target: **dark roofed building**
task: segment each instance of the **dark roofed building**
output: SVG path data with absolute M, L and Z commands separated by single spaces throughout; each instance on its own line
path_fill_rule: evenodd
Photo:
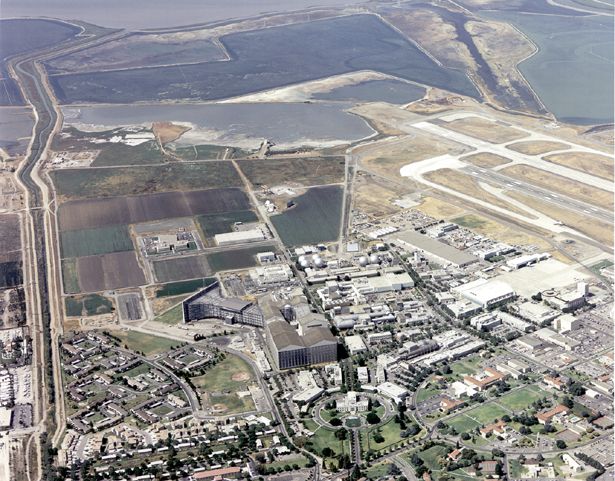
M 262 327 L 264 326 L 264 317 L 260 309 L 256 304 L 236 298 L 226 298 L 222 296 L 219 281 L 214 283 L 190 297 L 183 302 L 183 319 L 184 323 L 196 320 L 211 318 L 221 319 L 230 324 L 244 324 Z
M 337 340 L 328 327 L 321 326 L 313 327 L 303 327 L 301 336 L 296 328 L 285 321 L 280 319 L 267 323 L 267 342 L 278 369 L 287 369 L 314 364 L 337 361 Z

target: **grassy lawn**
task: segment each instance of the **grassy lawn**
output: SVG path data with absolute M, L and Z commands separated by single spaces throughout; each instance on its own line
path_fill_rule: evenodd
M 491 403 L 488 403 L 467 413 L 470 416 L 480 423 L 483 424 L 487 424 L 491 423 L 495 420 L 498 419 L 507 414 L 510 414 L 505 409 L 495 404 Z
M 439 458 L 447 455 L 450 450 L 448 446 L 436 445 L 424 451 L 418 453 L 418 455 L 424 462 L 426 467 L 431 470 L 434 471 L 440 470 L 442 466 L 440 462 L 439 463 Z
M 320 426 L 310 419 L 304 421 L 304 424 L 308 430 L 312 431 L 314 434 L 309 440 L 312 450 L 320 456 L 324 447 L 328 447 L 334 452 L 332 458 L 344 453 L 350 453 L 350 442 L 348 439 L 344 441 L 338 440 L 335 436 L 334 430 Z
M 478 422 L 462 413 L 446 421 L 446 424 L 452 427 L 459 433 L 468 432 L 477 427 L 481 425 Z
M 450 366 L 454 374 L 460 375 L 462 376 L 475 374 L 482 359 L 477 356 L 472 357 L 472 358 L 460 361 L 454 363 Z
M 272 468 L 276 469 L 279 467 L 283 468 L 287 465 L 292 466 L 295 464 L 299 465 L 302 468 L 308 464 L 308 460 L 305 456 L 301 455 L 297 455 L 279 461 L 275 461 L 266 465 L 268 468 Z
M 368 478 L 373 479 L 377 479 L 384 476 L 388 475 L 389 469 L 391 463 L 387 461 L 387 462 L 378 463 L 368 468 L 365 474 Z
M 110 333 L 119 340 L 123 345 L 127 346 L 127 348 L 138 352 L 142 352 L 145 356 L 151 356 L 162 353 L 182 344 L 180 341 L 159 337 L 139 332 L 127 330 L 117 330 Z
M 532 403 L 544 397 L 549 394 L 539 388 L 534 386 L 529 386 L 505 395 L 498 399 L 497 403 L 515 412 L 527 409 Z
M 225 358 L 207 371 L 204 375 L 192 378 L 193 385 L 204 392 L 212 393 L 213 392 L 242 391 L 246 389 L 248 383 L 254 380 L 254 374 L 250 366 L 240 358 L 233 355 L 227 354 Z
M 416 396 L 416 403 L 420 403 L 440 393 L 441 389 L 434 383 L 429 382 L 425 387 L 418 390 Z
M 182 304 L 180 303 L 164 312 L 155 318 L 154 317 L 154 321 L 159 322 L 166 324 L 174 325 L 180 322 L 182 322 L 183 318 L 183 311 Z
M 398 424 L 394 423 L 394 418 L 392 418 L 387 422 L 378 428 L 367 431 L 361 431 L 362 446 L 365 451 L 373 450 L 376 451 L 384 449 L 402 440 L 400 435 L 401 431 Z M 378 430 L 384 439 L 382 443 L 377 443 L 374 438 Z

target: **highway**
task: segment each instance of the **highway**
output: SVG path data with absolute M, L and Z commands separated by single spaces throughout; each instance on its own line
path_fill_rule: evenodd
M 502 186 L 508 190 L 513 190 L 537 198 L 542 201 L 553 204 L 561 208 L 572 210 L 582 215 L 591 217 L 604 222 L 613 223 L 613 217 L 612 213 L 592 205 L 551 191 L 526 182 L 521 181 L 492 170 L 469 166 L 461 169 L 460 170 L 481 180 L 497 184 Z

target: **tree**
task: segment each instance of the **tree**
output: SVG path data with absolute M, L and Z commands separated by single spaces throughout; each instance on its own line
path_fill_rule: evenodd
M 388 470 L 388 474 L 391 476 L 397 476 L 401 474 L 401 471 L 398 466 L 392 463 L 389 466 Z
M 333 426 L 341 426 L 342 424 L 342 420 L 336 417 L 334 417 L 330 419 L 329 423 Z
M 373 425 L 381 422 L 381 421 L 380 417 L 374 412 L 372 411 L 367 414 L 366 419 L 368 423 Z
M 466 432 L 465 432 L 461 434 L 461 439 L 465 441 L 469 440 L 472 437 Z
M 322 456 L 326 458 L 327 457 L 331 457 L 333 454 L 332 448 L 326 447 L 322 449 Z
M 568 446 L 567 445 L 565 441 L 560 439 L 556 441 L 556 447 L 559 449 L 564 449 Z
M 340 440 L 345 440 L 347 437 L 348 432 L 347 431 L 345 428 L 341 428 L 335 432 L 335 437 Z

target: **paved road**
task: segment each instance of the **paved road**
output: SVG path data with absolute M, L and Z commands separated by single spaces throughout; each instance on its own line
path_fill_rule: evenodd
M 592 205 L 551 191 L 526 182 L 521 181 L 492 170 L 469 166 L 461 170 L 479 179 L 500 185 L 509 190 L 517 191 L 523 194 L 526 194 L 565 209 L 573 210 L 580 214 L 613 224 L 613 214 L 604 209 Z

